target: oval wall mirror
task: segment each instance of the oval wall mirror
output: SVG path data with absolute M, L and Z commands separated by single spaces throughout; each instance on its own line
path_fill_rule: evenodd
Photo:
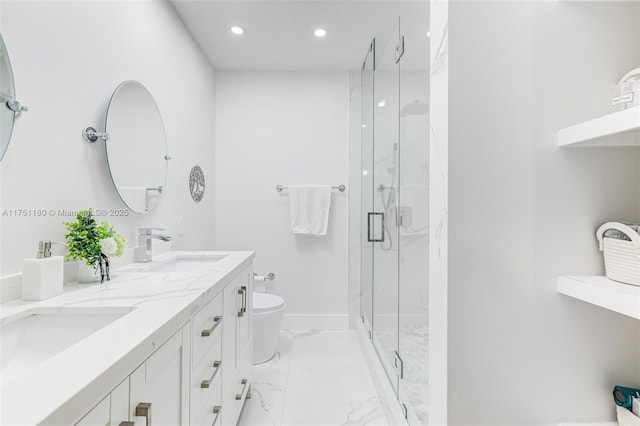
M 8 102 L 15 100 L 15 90 L 12 69 L 7 51 L 1 33 L 0 36 L 0 161 L 4 155 L 10 142 L 16 116 L 16 112 L 10 108 Z
M 109 138 L 106 143 L 106 152 L 109 170 L 115 187 L 121 199 L 131 211 L 142 214 L 152 211 L 157 205 L 162 195 L 166 179 L 168 157 L 165 131 L 159 110 L 151 94 L 143 85 L 135 81 L 126 81 L 117 88 L 111 98 L 107 112 L 106 129 Z

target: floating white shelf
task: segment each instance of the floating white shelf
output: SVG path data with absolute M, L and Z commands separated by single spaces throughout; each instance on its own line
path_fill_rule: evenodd
M 567 277 L 559 277 L 557 281 L 557 291 L 562 294 L 617 312 L 631 317 L 640 320 L 640 287 L 621 283 L 613 281 L 603 276 L 589 276 Z
M 640 146 L 640 106 L 636 106 L 628 109 L 613 113 L 558 130 L 558 146 L 562 147 L 577 146 L 575 147 L 600 146 Z

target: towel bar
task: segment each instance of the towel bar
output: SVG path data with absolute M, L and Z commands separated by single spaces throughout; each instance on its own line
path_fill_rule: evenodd
M 344 184 L 340 184 L 340 185 L 330 187 L 333 189 L 337 189 L 340 192 L 344 192 L 346 188 Z M 286 189 L 288 189 L 288 187 L 287 187 L 280 184 L 276 185 L 276 190 L 277 192 L 281 192 Z

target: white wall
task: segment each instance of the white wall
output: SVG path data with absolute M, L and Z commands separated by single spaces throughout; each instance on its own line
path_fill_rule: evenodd
M 288 195 L 286 190 L 279 194 L 275 189 L 276 184 L 348 184 L 348 72 L 219 72 L 216 77 L 216 231 L 216 247 L 223 250 L 248 249 L 256 251 L 255 271 L 260 274 L 274 272 L 277 276 L 273 292 L 284 297 L 287 304 L 284 328 L 346 328 L 348 324 L 348 193 L 333 191 L 328 235 L 323 237 L 296 236 L 290 233 Z
M 594 232 L 606 220 L 639 220 L 640 202 L 637 190 L 640 174 L 637 148 L 559 149 L 556 144 L 557 129 L 611 112 L 608 102 L 609 89 L 624 73 L 640 64 L 639 30 L 640 4 L 636 2 L 460 2 L 450 2 L 449 77 L 449 326 L 448 367 L 449 425 L 547 425 L 565 421 L 599 421 L 615 419 L 611 391 L 614 385 L 640 386 L 640 322 L 556 293 L 556 276 L 602 274 L 603 267 Z
M 136 228 L 143 226 L 160 226 L 168 228 L 167 232 L 176 237 L 177 217 L 184 216 L 184 237 L 174 239 L 174 249 L 203 249 L 212 247 L 214 223 L 213 169 L 214 157 L 214 71 L 196 46 L 168 3 L 159 1 L 139 2 L 117 1 L 44 1 L 2 1 L 2 33 L 10 54 L 15 76 L 18 99 L 31 109 L 18 122 L 10 146 L 1 164 L 1 209 L 118 209 L 125 208 L 111 183 L 102 142 L 91 145 L 82 141 L 81 130 L 89 125 L 103 131 L 107 103 L 113 91 L 123 80 L 138 80 L 153 94 L 163 117 L 171 158 L 164 197 L 155 211 L 145 216 L 132 214 L 127 217 L 107 217 L 108 221 L 129 240 L 130 245 L 137 245 Z M 35 256 L 38 239 L 61 241 L 65 232 L 62 222 L 73 218 L 47 214 L 46 218 L 1 216 L 2 234 L 1 275 L 20 272 L 23 258 Z M 196 204 L 190 198 L 188 187 L 188 173 L 195 163 L 203 168 L 208 184 L 202 203 Z

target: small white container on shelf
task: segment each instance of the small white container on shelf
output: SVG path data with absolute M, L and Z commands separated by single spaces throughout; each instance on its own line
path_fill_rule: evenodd
M 617 222 L 607 222 L 597 230 L 596 235 L 599 242 L 600 251 L 604 251 L 605 274 L 609 279 L 631 285 L 640 286 L 640 234 L 634 229 L 627 225 Z
M 611 93 L 611 103 L 615 110 L 618 111 L 640 105 L 640 67 L 632 70 L 623 76 L 615 87 L 612 88 Z
M 22 300 L 37 301 L 43 300 L 60 295 L 63 291 L 63 256 L 51 256 L 51 241 L 40 241 L 37 258 L 29 259 L 25 259 L 23 263 L 22 288 Z

